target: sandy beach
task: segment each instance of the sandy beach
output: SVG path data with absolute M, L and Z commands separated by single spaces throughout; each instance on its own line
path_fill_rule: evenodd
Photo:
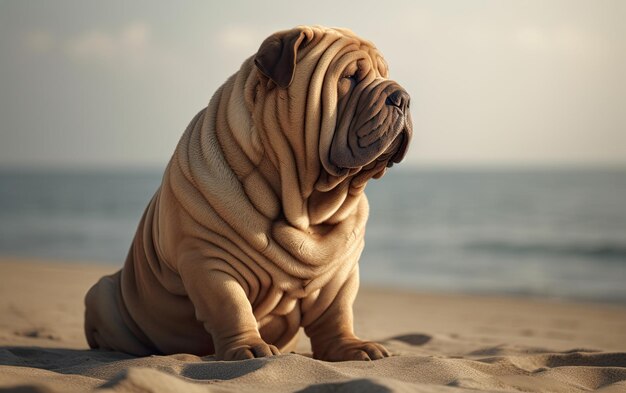
M 105 265 L 0 259 L 0 392 L 78 392 L 96 389 L 103 392 L 319 392 L 327 391 L 390 392 L 468 392 L 472 391 L 523 392 L 581 392 L 585 391 L 626 392 L 626 308 L 618 305 L 573 303 L 513 298 L 400 292 L 382 289 L 362 288 L 355 306 L 357 335 L 384 343 L 394 354 L 391 358 L 370 362 L 327 363 L 311 359 L 307 339 L 302 334 L 297 352 L 276 357 L 235 362 L 217 362 L 210 356 L 202 358 L 186 354 L 137 358 L 118 353 L 88 350 L 82 329 L 84 293 L 102 275 L 114 271 L 118 267 Z

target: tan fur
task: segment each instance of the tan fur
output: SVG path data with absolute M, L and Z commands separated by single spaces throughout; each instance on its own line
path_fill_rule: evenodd
M 389 355 L 381 345 L 356 339 L 352 326 L 352 305 L 358 289 L 358 261 L 363 247 L 368 205 L 363 189 L 368 178 L 382 176 L 390 158 L 377 158 L 386 151 L 400 149 L 394 136 L 386 136 L 384 146 L 372 145 L 377 157 L 354 168 L 337 167 L 332 161 L 356 160 L 335 134 L 352 138 L 349 128 L 358 114 L 371 117 L 367 106 L 387 98 L 382 89 L 400 88 L 388 79 L 386 64 L 374 46 L 346 30 L 317 27 L 300 27 L 271 36 L 272 50 L 260 48 L 256 67 L 253 56 L 217 91 L 206 108 L 196 115 L 183 135 L 164 174 L 162 184 L 144 213 L 123 270 L 100 280 L 87 294 L 85 329 L 90 346 L 141 355 L 183 352 L 202 355 L 215 353 L 218 359 L 239 359 L 277 354 L 290 348 L 301 325 L 311 338 L 315 357 L 328 360 L 375 359 Z M 357 63 L 369 69 L 361 83 L 347 90 L 342 75 Z M 259 68 L 277 56 L 294 56 L 295 68 L 288 66 Z M 284 43 L 294 46 L 287 55 L 271 52 Z M 410 120 L 406 114 L 404 145 L 410 136 Z M 382 106 L 379 124 L 391 115 Z M 369 101 L 365 99 L 379 86 L 380 93 Z

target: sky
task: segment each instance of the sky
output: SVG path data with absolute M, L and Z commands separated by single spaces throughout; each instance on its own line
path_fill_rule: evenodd
M 401 83 L 410 94 L 415 136 L 405 162 L 412 166 L 626 166 L 626 0 L 577 0 L 508 1 L 502 0 L 364 1 L 227 1 L 221 2 L 195 1 L 15 1 L 0 0 L 0 169 L 14 166 L 79 168 L 102 167 L 164 167 L 192 116 L 206 105 L 214 92 L 257 49 L 264 38 L 276 31 L 307 24 L 347 27 L 376 44 L 388 61 L 391 78 Z

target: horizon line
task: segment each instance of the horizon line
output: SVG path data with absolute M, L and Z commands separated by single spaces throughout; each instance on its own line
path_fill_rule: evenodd
M 397 164 L 389 170 L 393 172 L 445 171 L 557 171 L 626 171 L 626 162 L 613 163 L 593 162 L 589 163 L 579 162 L 561 162 L 557 163 L 541 162 L 504 162 L 500 163 L 452 162 L 450 163 L 425 163 Z M 161 164 L 154 163 L 150 164 L 69 164 L 65 163 L 55 164 L 0 164 L 0 174 L 11 173 L 91 173 L 106 172 L 110 173 L 126 171 L 133 172 L 163 172 L 169 162 L 165 162 Z

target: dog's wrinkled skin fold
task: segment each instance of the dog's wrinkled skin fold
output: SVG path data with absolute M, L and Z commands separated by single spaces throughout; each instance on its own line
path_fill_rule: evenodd
M 347 30 L 316 27 L 301 27 L 277 33 L 265 40 L 256 54 L 215 93 L 208 106 L 195 116 L 183 135 L 166 170 L 161 185 L 143 215 L 123 269 L 112 276 L 103 277 L 86 295 L 85 332 L 90 346 L 138 355 L 184 353 L 215 356 L 227 360 L 269 356 L 292 349 L 300 325 L 311 339 L 314 357 L 328 361 L 377 359 L 390 355 L 380 344 L 359 340 L 353 333 L 352 305 L 359 287 L 358 260 L 363 248 L 368 203 L 363 190 L 368 179 L 381 177 L 387 168 L 403 158 L 412 133 L 407 93 L 396 83 L 387 79 L 387 65 L 375 47 Z

